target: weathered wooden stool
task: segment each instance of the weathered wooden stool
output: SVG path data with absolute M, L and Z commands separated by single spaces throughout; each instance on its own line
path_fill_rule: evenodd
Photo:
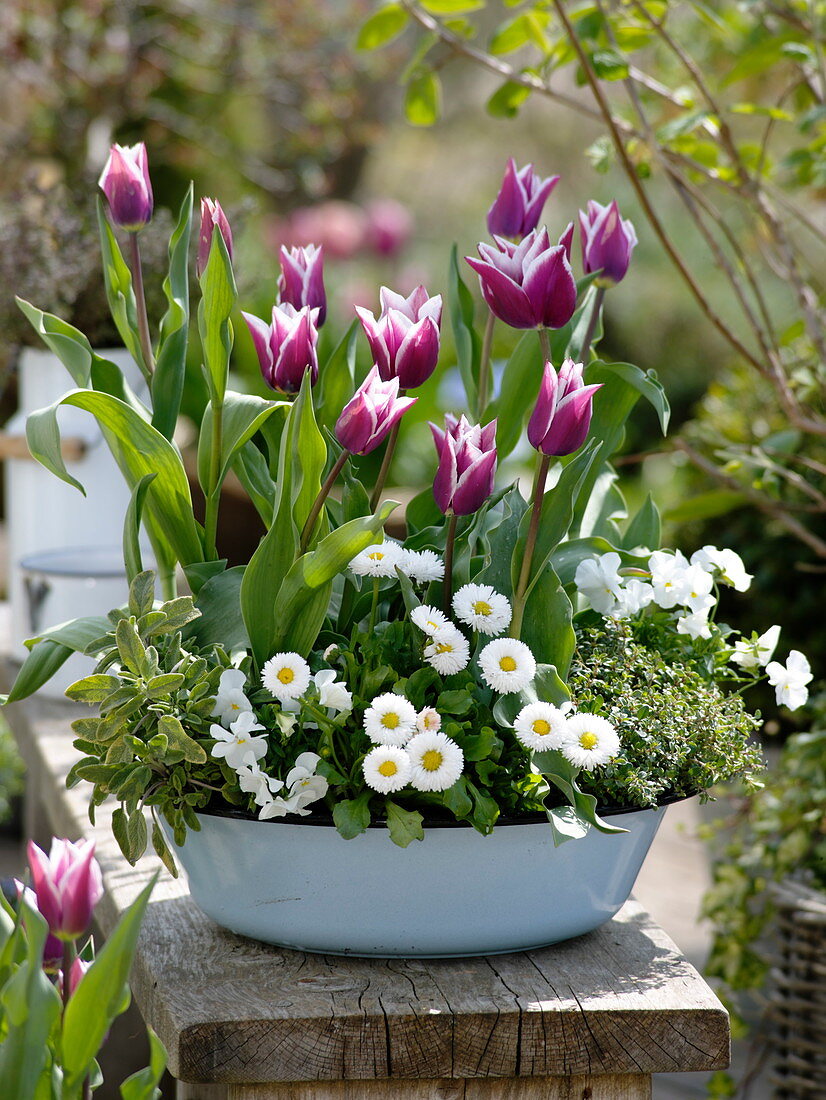
M 148 909 L 132 975 L 133 995 L 144 1017 L 166 1045 L 180 1100 L 625 1100 L 650 1098 L 653 1073 L 725 1068 L 729 1055 L 728 1016 L 701 977 L 633 900 L 603 929 L 569 942 L 529 953 L 458 960 L 371 960 L 325 957 L 265 946 L 221 930 L 197 909 L 183 884 L 163 873 Z M 7 712 L 29 767 L 27 825 L 32 835 L 93 836 L 104 875 L 105 893 L 97 913 L 104 935 L 146 883 L 159 861 L 146 857 L 135 870 L 125 863 L 111 835 L 104 806 L 91 828 L 84 789 L 65 790 L 65 776 L 76 755 L 67 721 L 78 712 L 69 705 L 30 701 Z

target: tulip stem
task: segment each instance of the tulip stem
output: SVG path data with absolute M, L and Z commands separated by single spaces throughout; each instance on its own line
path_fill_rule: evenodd
M 212 413 L 209 476 L 209 488 L 206 499 L 204 528 L 205 534 L 205 555 L 207 560 L 217 560 L 217 522 L 221 491 L 220 473 L 222 448 L 223 420 L 223 396 L 219 393 L 214 393 L 212 399 Z
M 371 511 L 375 511 L 379 503 L 390 469 L 398 438 L 400 427 L 400 421 L 397 421 L 392 427 L 389 434 L 381 466 L 370 500 Z M 406 391 L 400 389 L 399 396 L 403 397 Z
M 451 512 L 448 519 L 444 564 L 443 597 L 443 609 L 446 615 L 450 615 L 452 599 L 453 575 L 454 549 L 457 521 L 459 517 Z
M 551 456 L 542 454 L 534 489 L 532 511 L 518 581 L 513 600 L 513 614 L 509 633 L 511 637 L 519 638 L 521 629 L 526 599 L 526 593 L 530 580 L 531 570 L 538 534 Z
M 334 464 L 321 487 L 302 530 L 299 547 L 299 556 L 306 552 L 323 505 L 332 488 L 338 476 L 351 454 L 350 450 L 344 449 Z
M 544 362 L 552 362 L 552 354 L 549 334 L 547 327 L 539 327 L 538 333 L 543 359 L 543 369 L 544 367 Z
M 71 972 L 74 961 L 77 956 L 76 947 L 74 941 L 64 941 L 63 948 L 62 973 L 63 977 L 62 990 L 62 999 L 64 1016 L 71 996 Z
M 492 311 L 488 314 L 484 335 L 480 363 L 480 369 L 478 382 L 477 405 L 477 420 L 480 424 L 488 404 L 489 398 L 493 339 L 496 318 Z
M 596 292 L 580 354 L 580 361 L 587 367 L 590 352 L 591 344 L 601 312 L 605 293 L 605 287 L 601 286 L 596 288 Z
M 151 383 L 155 365 L 149 329 L 138 234 L 132 231 L 129 236 L 131 254 L 132 278 L 136 304 L 139 341 L 144 362 L 140 366 L 147 383 Z

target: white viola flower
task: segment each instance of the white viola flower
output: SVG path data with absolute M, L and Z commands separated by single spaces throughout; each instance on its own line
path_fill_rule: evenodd
M 591 770 L 606 763 L 620 751 L 620 739 L 613 725 L 606 719 L 598 715 L 579 713 L 568 718 L 565 731 L 560 748 L 562 753 L 574 766 Z
M 486 635 L 493 636 L 501 634 L 510 624 L 512 613 L 510 602 L 504 595 L 495 591 L 492 586 L 471 583 L 461 587 L 453 596 L 452 605 L 454 613 L 461 622 Z
M 457 628 L 444 628 L 437 633 L 429 644 L 425 646 L 423 653 L 424 659 L 442 675 L 447 676 L 458 672 L 467 667 L 470 657 L 470 649 L 469 642 Z
M 328 662 L 332 662 L 338 655 L 340 651 L 340 646 L 336 643 L 332 643 L 326 647 L 322 655 L 323 659 Z
M 245 758 L 245 763 L 240 767 L 236 768 L 240 789 L 246 793 L 253 794 L 257 805 L 262 806 L 272 800 L 272 796 L 278 793 L 284 786 L 283 782 L 266 774 L 262 769 L 252 753 L 248 753 Z
M 238 717 L 241 712 L 252 710 L 252 706 L 243 691 L 246 681 L 246 676 L 241 670 L 234 668 L 228 668 L 223 671 L 221 675 L 212 715 L 218 718 L 221 725 L 228 726 Z
M 421 791 L 442 791 L 452 787 L 462 773 L 464 759 L 462 751 L 458 744 L 442 732 L 417 733 L 408 743 L 407 750 L 412 766 L 410 782 L 415 789 Z
M 411 621 L 421 630 L 432 637 L 445 629 L 454 630 L 454 625 L 441 610 L 429 605 L 421 605 L 413 609 L 410 615 Z
M 500 638 L 487 643 L 480 653 L 478 659 L 481 672 L 486 683 L 495 691 L 501 694 L 507 694 L 521 691 L 531 683 L 536 673 L 536 662 L 532 652 L 527 645 L 519 640 L 511 638 Z
M 416 729 L 417 713 L 414 707 L 405 697 L 393 692 L 389 692 L 376 697 L 364 712 L 364 730 L 368 737 L 376 744 L 404 746 Z
M 617 596 L 617 601 L 612 613 L 615 618 L 626 618 L 634 615 L 649 605 L 654 600 L 654 592 L 651 585 L 636 578 L 631 578 L 624 583 Z
M 433 550 L 427 549 L 419 551 L 404 549 L 399 567 L 412 581 L 422 584 L 440 580 L 444 577 L 444 562 Z
M 741 557 L 733 550 L 726 548 L 720 549 L 711 545 L 707 545 L 693 553 L 690 560 L 692 564 L 697 564 L 707 571 L 715 571 L 719 572 L 721 580 L 742 593 L 749 589 L 753 576 L 747 573 Z
M 737 665 L 746 671 L 752 671 L 762 666 L 767 665 L 773 655 L 779 639 L 780 625 L 774 625 L 755 640 L 740 639 L 735 643 L 734 652 L 730 658 L 731 662 Z
M 713 587 L 713 575 L 697 564 L 688 566 L 683 575 L 686 590 L 679 603 L 694 612 L 699 612 L 707 610 L 714 606 L 715 600 L 710 594 Z
M 528 704 L 520 710 L 514 722 L 514 730 L 519 741 L 527 748 L 540 751 L 559 749 L 567 728 L 566 716 L 559 708 L 542 701 Z
M 578 564 L 574 580 L 579 593 L 587 598 L 593 609 L 602 614 L 612 613 L 623 582 L 618 572 L 621 562 L 620 554 L 613 552 L 609 552 L 597 558 L 584 559 Z
M 441 728 L 442 717 L 434 707 L 426 707 L 418 712 L 417 716 L 416 727 L 417 731 L 421 733 L 428 732 L 438 732 Z
M 236 769 L 245 765 L 247 757 L 250 753 L 255 761 L 265 757 L 267 749 L 267 740 L 265 736 L 253 736 L 254 731 L 266 728 L 256 721 L 256 715 L 251 711 L 243 711 L 227 730 L 218 724 L 211 724 L 210 736 L 217 740 L 210 753 L 217 759 L 224 758 L 231 768 Z
M 397 578 L 396 566 L 402 564 L 404 552 L 399 544 L 391 540 L 385 540 L 384 542 L 370 545 L 353 558 L 349 564 L 349 568 L 355 575 L 376 578 Z
M 329 710 L 338 713 L 349 712 L 352 708 L 352 694 L 348 689 L 345 683 L 336 679 L 337 673 L 331 669 L 322 669 L 314 675 L 313 681 L 319 692 L 319 704 Z
M 324 777 L 314 774 L 320 759 L 317 753 L 305 752 L 297 757 L 293 767 L 286 777 L 285 785 L 288 790 L 287 797 L 276 798 L 264 805 L 259 812 L 259 819 L 263 820 L 284 816 L 291 813 L 306 817 L 311 811 L 305 807 L 327 795 L 328 783 Z
M 683 603 L 691 590 L 690 583 L 686 575 L 690 564 L 680 550 L 672 552 L 656 551 L 650 555 L 649 562 L 654 599 L 657 605 L 664 609 L 670 609 Z
M 388 794 L 397 792 L 406 786 L 412 774 L 412 762 L 405 749 L 390 745 L 378 745 L 366 754 L 362 764 L 364 779 L 368 786 L 379 793 Z
M 677 632 L 689 636 L 694 639 L 703 638 L 707 639 L 711 637 L 711 625 L 708 618 L 708 610 L 691 611 L 677 619 Z
M 264 686 L 276 699 L 283 703 L 299 699 L 306 691 L 309 685 L 311 675 L 310 668 L 305 659 L 295 652 L 279 652 L 269 659 L 262 668 L 261 679 Z
M 776 661 L 769 662 L 766 667 L 769 683 L 775 688 L 777 705 L 784 705 L 793 711 L 805 703 L 809 694 L 807 686 L 813 677 L 808 659 L 799 651 L 791 650 L 785 666 Z

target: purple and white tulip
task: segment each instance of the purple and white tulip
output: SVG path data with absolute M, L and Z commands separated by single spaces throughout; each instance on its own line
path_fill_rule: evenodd
M 99 185 L 107 200 L 112 221 L 117 226 L 130 232 L 136 232 L 145 226 L 152 218 L 154 202 L 148 167 L 148 160 L 145 144 L 141 142 L 134 146 L 112 145 L 108 159 L 99 180 Z
M 367 309 L 356 307 L 356 311 L 368 340 L 375 365 L 384 382 L 397 377 L 401 389 L 407 390 L 420 386 L 430 377 L 437 364 L 440 346 L 440 327 L 442 311 L 442 300 L 440 294 L 430 298 L 425 288 L 420 285 L 407 298 L 384 287 L 380 289 L 381 313 L 378 319 Z
M 317 343 L 318 339 L 317 318 L 318 311 L 307 306 L 297 310 L 286 302 L 273 307 L 271 326 L 252 314 L 242 313 L 250 331 L 265 381 L 272 389 L 288 393 L 298 393 L 305 371 L 310 370 L 312 385 L 316 382 L 318 375 Z
M 209 198 L 202 198 L 200 208 L 200 228 L 196 266 L 196 274 L 199 279 L 207 266 L 212 242 L 214 229 L 219 228 L 231 262 L 233 255 L 233 240 L 231 228 L 219 202 Z
M 518 170 L 513 158 L 509 158 L 500 190 L 487 215 L 487 225 L 491 235 L 520 240 L 537 227 L 545 202 L 560 179 L 558 175 L 543 179 L 536 174 L 530 164 Z
M 374 365 L 362 384 L 342 411 L 335 426 L 335 435 L 342 447 L 354 454 L 366 455 L 378 447 L 407 410 L 416 402 L 417 398 L 399 397 L 399 380 L 395 378 L 382 382 L 378 368 Z
M 585 385 L 583 381 L 583 365 L 566 358 L 558 374 L 549 361 L 545 363 L 538 399 L 529 421 L 527 432 L 529 441 L 532 446 L 546 456 L 562 456 L 572 454 L 583 445 L 591 423 L 593 394 L 601 388 L 601 384 Z
M 102 895 L 102 878 L 100 868 L 94 857 L 95 842 L 85 841 L 76 844 L 69 841 L 54 838 L 48 856 L 31 840 L 28 845 L 28 857 L 37 907 L 49 926 L 50 932 L 60 940 L 74 940 L 88 930 L 94 908 Z
M 289 304 L 298 310 L 308 306 L 312 309 L 318 310 L 316 324 L 319 328 L 324 322 L 327 310 L 326 295 L 323 279 L 323 248 L 312 244 L 302 247 L 295 247 L 288 249 L 282 245 L 280 250 L 281 272 L 278 282 L 281 304 Z
M 495 419 L 483 427 L 470 424 L 464 415 L 459 420 L 447 413 L 443 430 L 430 422 L 430 426 L 439 458 L 439 464 L 434 483 L 434 497 L 439 508 L 445 514 L 468 515 L 477 511 L 493 491 L 497 462 L 497 454 L 495 442 L 497 423 Z
M 560 328 L 570 320 L 576 304 L 576 285 L 567 254 L 569 231 L 564 234 L 561 243 L 551 246 L 546 227 L 529 233 L 518 245 L 496 236 L 496 246 L 480 243 L 477 248 L 482 258 L 464 257 L 479 276 L 482 293 L 493 314 L 514 329 L 527 329 L 543 327 Z
M 621 218 L 616 200 L 605 206 L 589 199 L 587 212 L 580 211 L 579 216 L 584 270 L 586 274 L 601 271 L 595 282 L 598 286 L 613 286 L 623 279 L 629 266 L 632 252 L 638 241 L 632 222 Z

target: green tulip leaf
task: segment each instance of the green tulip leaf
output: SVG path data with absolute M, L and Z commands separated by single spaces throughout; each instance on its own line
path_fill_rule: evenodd
M 237 298 L 237 293 L 232 265 L 227 248 L 219 228 L 214 226 L 208 261 L 200 277 L 202 297 L 198 313 L 198 321 L 204 358 L 205 376 L 210 389 L 211 399 L 220 403 L 223 399 L 226 389 L 230 355 L 233 344 L 233 335 L 230 317 Z
M 458 249 L 454 243 L 451 252 L 448 273 L 448 288 L 447 292 L 448 308 L 453 333 L 458 365 L 465 391 L 468 409 L 476 408 L 478 397 L 478 376 L 481 353 L 481 343 L 474 326 L 474 298 L 462 279 L 458 259 Z
M 157 475 L 154 471 L 147 474 L 138 481 L 133 489 L 124 522 L 123 535 L 123 552 L 126 571 L 130 583 L 143 572 L 142 555 L 140 539 L 141 520 L 147 489 Z
M 151 1028 L 147 1026 L 147 1031 L 150 1047 L 150 1065 L 127 1078 L 120 1086 L 121 1100 L 153 1100 L 160 1095 L 158 1088 L 167 1063 L 166 1051 L 160 1040 Z
M 629 524 L 623 537 L 623 545 L 625 549 L 630 550 L 642 548 L 652 551 L 659 549 L 661 538 L 661 524 L 660 515 L 651 493 L 648 493 L 645 500 L 638 511 Z
M 326 362 L 319 371 L 317 415 L 319 424 L 323 427 L 332 430 L 343 408 L 351 398 L 355 390 L 355 369 L 357 352 L 358 336 L 361 326 L 355 319 L 346 331 Z
M 159 343 L 154 374 L 152 380 L 153 426 L 166 438 L 171 439 L 177 423 L 185 377 L 189 319 L 189 257 L 193 204 L 193 187 L 191 183 L 180 209 L 177 225 L 170 239 L 168 251 L 169 265 L 163 288 L 167 303 L 167 310 L 161 322 Z
M 30 322 L 35 331 L 49 348 L 61 361 L 71 376 L 76 386 L 80 388 L 89 388 L 92 366 L 95 361 L 106 362 L 92 348 L 88 340 L 80 331 L 56 316 L 45 312 L 18 297 L 15 302 Z
M 536 332 L 530 331 L 523 335 L 506 364 L 494 410 L 497 418 L 496 444 L 500 460 L 510 454 L 520 440 L 527 415 L 532 410 L 538 396 L 543 370 L 543 358 L 541 348 Z
M 226 391 L 222 411 L 221 450 L 217 472 L 211 470 L 212 455 L 211 449 L 214 414 L 213 405 L 207 404 L 200 428 L 197 464 L 199 482 L 206 495 L 222 484 L 236 454 L 276 411 L 288 412 L 292 405 L 285 401 L 269 401 L 258 396 Z M 214 486 L 211 479 L 217 475 Z
M 137 310 L 130 269 L 123 256 L 106 213 L 106 206 L 102 196 L 98 195 L 97 214 L 99 226 L 105 290 L 113 320 L 124 345 L 139 365 L 144 375 L 148 376 L 148 368 L 145 362 L 138 333 Z

